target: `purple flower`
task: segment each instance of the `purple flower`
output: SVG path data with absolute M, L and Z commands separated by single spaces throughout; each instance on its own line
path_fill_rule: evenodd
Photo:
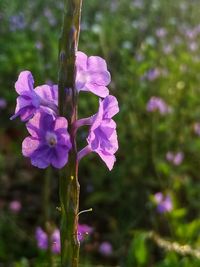
M 189 29 L 185 29 L 185 35 L 191 40 L 195 39 L 197 35 L 198 32 L 197 32 L 195 28 L 194 29 L 188 28 Z
M 37 245 L 39 249 L 43 250 L 47 250 L 48 246 L 48 237 L 46 233 L 46 232 L 43 231 L 41 227 L 37 227 L 36 230 L 35 237 L 37 241 Z
M 42 109 L 46 111 L 46 112 L 54 115 L 57 114 L 58 106 L 58 86 L 53 84 L 47 84 L 36 87 L 35 90 L 36 94 L 39 96 L 40 100 L 40 109 Z
M 43 48 L 43 43 L 41 41 L 37 41 L 35 44 L 35 46 L 38 50 L 42 50 Z
M 134 7 L 139 9 L 143 8 L 144 4 L 143 0 L 134 0 L 132 4 Z
M 165 101 L 161 99 L 161 98 L 153 96 L 154 97 L 151 97 L 147 104 L 147 107 L 146 108 L 148 112 L 152 112 L 159 111 L 161 115 L 162 114 L 170 113 L 171 111 L 170 107 L 164 102 Z
M 85 236 L 92 233 L 93 232 L 93 228 L 85 224 L 78 224 L 78 238 L 80 242 L 83 241 Z
M 78 91 L 89 91 L 101 97 L 105 97 L 109 94 L 109 90 L 106 86 L 111 82 L 110 74 L 107 69 L 107 66 L 105 60 L 100 57 L 96 56 L 93 56 L 87 57 L 87 55 L 82 52 L 77 52 L 76 59 L 77 74 L 76 77 L 76 87 Z
M 15 87 L 16 91 L 19 95 L 17 99 L 17 103 L 15 111 L 15 115 L 14 115 L 10 118 L 13 119 L 19 116 L 21 116 L 20 117 L 22 121 L 26 121 L 33 117 L 33 116 L 36 112 L 41 106 L 46 106 L 47 110 L 52 109 L 52 111 L 56 112 L 57 107 L 56 107 L 58 96 L 57 87 L 55 86 L 50 86 L 46 85 L 38 86 L 34 91 L 34 82 L 33 77 L 30 71 L 22 71 L 19 76 L 17 82 L 15 83 Z
M 106 242 L 102 242 L 99 247 L 99 251 L 102 255 L 107 256 L 111 255 L 113 251 L 112 246 L 110 243 L 105 241 Z
M 137 53 L 135 56 L 135 60 L 138 62 L 142 62 L 144 59 L 144 55 L 140 54 L 142 53 Z
M 198 135 L 200 135 L 200 123 L 195 123 L 194 126 L 194 132 Z
M 171 198 L 169 195 L 165 196 L 161 192 L 157 192 L 154 196 L 155 201 L 157 205 L 157 211 L 160 213 L 170 212 L 173 208 L 173 206 Z
M 9 205 L 9 209 L 14 213 L 18 213 L 21 209 L 22 207 L 21 202 L 18 201 L 18 200 L 14 200 L 10 202 Z
M 146 76 L 149 81 L 153 81 L 157 79 L 161 74 L 161 71 L 157 68 L 153 68 L 155 69 L 150 69 L 146 74 Z
M 37 241 L 37 245 L 39 249 L 43 250 L 47 250 L 48 248 L 48 236 L 46 232 L 42 230 L 42 228 L 41 227 L 37 227 L 36 230 L 35 237 Z M 55 254 L 59 254 L 60 252 L 60 231 L 57 229 L 55 229 L 51 235 L 50 238 L 51 247 L 51 251 Z
M 6 108 L 7 104 L 6 100 L 4 98 L 0 98 L 0 109 L 2 109 Z
M 32 165 L 43 169 L 51 165 L 56 168 L 61 168 L 67 163 L 68 159 L 68 153 L 71 148 L 70 136 L 67 131 L 68 124 L 67 120 L 63 117 L 59 117 L 55 118 L 52 115 L 42 111 L 38 111 L 35 115 L 26 125 L 27 129 L 31 136 L 25 138 L 22 144 L 22 152 L 25 157 L 30 157 Z
M 36 229 L 35 236 L 37 243 L 38 248 L 42 250 L 47 250 L 48 248 L 48 236 L 46 232 L 40 227 L 37 227 Z M 60 236 L 60 231 L 56 227 L 50 236 L 50 240 L 51 250 L 54 254 L 59 254 L 61 250 L 61 246 L 60 241 L 61 243 Z M 92 233 L 93 232 L 93 228 L 85 224 L 78 224 L 78 238 L 80 242 L 84 240 L 84 236 L 85 236 Z
M 87 140 L 88 144 L 84 149 L 80 151 L 78 156 L 79 160 L 84 156 L 92 151 L 97 153 L 106 164 L 110 171 L 113 167 L 114 163 L 116 159 L 114 155 L 118 148 L 118 143 L 116 129 L 116 123 L 111 119 L 119 110 L 118 103 L 115 97 L 108 95 L 104 100 L 100 100 L 99 105 L 99 110 L 97 114 L 90 118 L 92 122 Z
M 171 53 L 173 49 L 171 45 L 170 44 L 166 44 L 163 48 L 163 52 L 168 55 L 169 54 Z
M 18 116 L 20 116 L 21 120 L 24 121 L 29 120 L 34 114 L 39 107 L 40 105 L 40 99 L 38 95 L 35 92 L 33 87 L 34 83 L 33 77 L 30 71 L 24 71 L 22 72 L 21 72 L 16 83 L 15 82 L 15 86 L 16 92 L 20 95 L 17 99 L 17 103 L 15 111 L 15 115 L 10 118 L 13 119 L 17 117 Z
M 11 16 L 9 20 L 10 24 L 10 29 L 11 31 L 22 30 L 26 27 L 25 17 L 23 13 L 18 13 L 20 14 L 17 14 L 13 16 Z
M 182 152 L 178 152 L 175 156 L 174 154 L 174 158 L 173 161 L 174 165 L 180 165 L 182 162 L 184 158 L 184 154 Z
M 56 254 L 59 254 L 61 249 L 60 240 L 60 233 L 59 229 L 55 229 L 52 235 L 51 236 L 52 248 L 52 252 Z
M 166 158 L 167 160 L 173 164 L 176 165 L 176 166 L 181 164 L 184 158 L 184 156 L 183 152 L 180 152 L 174 153 L 170 151 L 168 153 L 167 151 Z
M 198 48 L 198 44 L 196 42 L 193 42 L 189 43 L 189 49 L 193 52 L 197 50 Z
M 51 26 L 55 26 L 57 22 L 56 19 L 53 14 L 49 8 L 46 8 L 44 11 L 44 15 L 48 20 L 48 21 Z
M 172 162 L 174 158 L 174 154 L 170 151 L 168 153 L 167 151 L 166 158 L 167 160 L 171 162 L 171 160 Z
M 162 28 L 158 28 L 156 31 L 156 36 L 160 38 L 165 37 L 167 33 L 166 29 Z

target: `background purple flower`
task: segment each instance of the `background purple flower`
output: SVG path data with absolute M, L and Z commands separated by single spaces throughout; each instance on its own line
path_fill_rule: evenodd
M 60 238 L 60 233 L 59 229 L 55 229 L 51 236 L 51 241 L 52 245 L 51 243 L 52 248 L 52 252 L 56 254 L 59 254 L 61 249 Z
M 42 250 L 47 250 L 48 248 L 48 236 L 46 232 L 40 227 L 37 227 L 36 229 L 35 236 L 37 243 L 38 248 Z M 50 237 L 51 249 L 51 251 L 55 254 L 59 254 L 60 252 L 60 233 L 59 229 L 56 228 L 53 232 Z
M 175 164 L 173 165 L 180 165 L 182 162 L 184 158 L 184 154 L 182 152 L 178 152 L 174 157 L 173 163 Z
M 168 161 L 173 161 L 174 155 L 170 150 L 168 153 L 167 151 L 166 158 Z
M 51 9 L 47 8 L 46 7 L 44 11 L 44 15 L 48 20 L 48 21 L 51 26 L 55 26 L 57 24 L 57 20 L 56 19 L 51 11 Z
M 108 242 L 106 241 L 104 242 L 102 242 L 99 247 L 99 251 L 102 255 L 107 256 L 111 255 L 113 251 L 112 245 Z
M 147 107 L 146 108 L 148 112 L 152 112 L 159 111 L 161 115 L 162 114 L 170 113 L 171 111 L 171 109 L 161 98 L 153 96 L 154 97 L 151 97 L 147 104 Z
M 7 103 L 5 99 L 4 98 L 0 98 L 0 110 L 3 109 L 5 109 L 7 105 Z
M 195 123 L 194 126 L 194 132 L 198 135 L 200 135 L 200 123 Z
M 37 42 L 36 40 L 35 46 L 38 50 L 42 50 L 44 45 L 43 44 L 42 42 L 38 40 Z
M 35 237 L 37 241 L 37 245 L 39 249 L 44 250 L 46 250 L 48 247 L 48 237 L 46 233 L 46 232 L 43 231 L 41 227 L 37 227 L 36 230 Z
M 166 36 L 167 32 L 168 31 L 164 28 L 158 28 L 156 31 L 156 36 L 160 38 L 162 38 Z
M 78 238 L 80 242 L 84 240 L 85 236 L 92 233 L 93 232 L 93 228 L 85 224 L 78 224 Z
M 20 201 L 16 200 L 14 200 L 9 203 L 9 207 L 10 211 L 14 212 L 12 213 L 17 213 L 21 210 L 22 206 Z
M 14 15 L 10 17 L 9 21 L 10 25 L 10 29 L 11 31 L 22 30 L 26 27 L 26 23 L 24 14 L 23 13 L 19 13 L 19 14 Z
M 96 56 L 93 56 L 87 57 L 87 55 L 82 52 L 77 52 L 76 62 L 77 70 L 76 83 L 76 87 L 78 91 L 89 91 L 101 97 L 105 97 L 109 94 L 109 90 L 106 86 L 111 82 L 110 74 L 107 69 L 107 66 L 105 60 L 100 57 Z
M 157 192 L 154 196 L 155 201 L 157 205 L 157 211 L 160 213 L 170 212 L 173 208 L 173 205 L 170 195 L 168 195 L 164 196 L 163 193 L 159 192 Z
M 161 74 L 161 71 L 157 68 L 155 68 L 150 70 L 146 73 L 145 77 L 146 75 L 146 77 L 149 81 L 153 81 L 157 79 Z
M 163 50 L 164 54 L 169 55 L 173 50 L 173 48 L 171 44 L 166 44 L 163 46 Z
M 35 236 L 37 243 L 38 248 L 42 250 L 47 250 L 48 248 L 48 237 L 47 233 L 40 227 L 37 227 L 36 229 Z M 59 229 L 55 228 L 50 237 L 51 247 L 51 251 L 55 254 L 59 254 L 61 249 L 60 240 L 60 233 Z M 78 224 L 78 238 L 81 243 L 84 240 L 85 236 L 90 234 L 93 232 L 93 228 L 85 224 Z
M 53 116 L 47 113 L 41 111 L 36 113 L 34 117 L 26 124 L 27 129 L 31 135 L 24 140 L 22 146 L 22 152 L 25 157 L 30 157 L 32 165 L 42 169 L 47 167 L 51 165 L 56 168 L 62 168 L 67 163 L 68 159 L 68 153 L 71 148 L 71 144 L 69 134 L 67 133 L 67 129 L 68 125 L 67 120 L 63 117 L 54 118 Z
M 167 151 L 166 158 L 169 162 L 170 162 L 175 165 L 180 165 L 182 162 L 184 158 L 184 156 L 183 152 L 180 152 L 174 153 L 170 151 L 168 153 Z

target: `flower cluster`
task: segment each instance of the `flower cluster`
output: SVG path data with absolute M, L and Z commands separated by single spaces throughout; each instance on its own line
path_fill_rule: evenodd
M 19 76 L 15 86 L 16 91 L 18 94 L 15 112 L 11 119 L 18 117 L 25 123 L 30 136 L 26 137 L 22 144 L 22 152 L 24 156 L 30 158 L 32 165 L 43 169 L 51 165 L 56 168 L 62 168 L 68 162 L 68 154 L 72 146 L 71 144 L 70 135 L 67 130 L 68 124 L 66 118 L 58 116 L 58 86 L 45 84 L 34 88 L 34 80 L 30 71 L 22 71 Z M 89 125 L 89 133 L 87 139 L 87 146 L 78 153 L 79 160 L 88 153 L 93 152 L 97 153 L 111 171 L 115 161 L 115 153 L 118 149 L 118 145 L 116 129 L 116 124 L 112 119 L 115 114 L 119 112 L 118 102 L 114 96 L 109 95 L 109 91 L 107 87 L 111 80 L 110 74 L 107 68 L 105 60 L 97 56 L 92 56 L 88 57 L 82 52 L 77 52 L 76 57 L 76 67 L 77 71 L 75 84 L 77 92 L 86 91 L 90 92 L 100 97 L 99 104 L 99 109 L 97 113 L 89 118 L 77 120 L 74 126 L 77 130 L 80 126 Z
M 36 229 L 35 234 L 36 241 L 37 243 L 37 247 L 42 250 L 47 250 L 48 248 L 48 238 L 50 239 L 49 241 L 52 253 L 57 254 L 61 253 L 60 252 L 60 232 L 58 228 L 55 228 L 53 232 L 48 236 L 48 235 L 42 228 L 38 226 Z M 84 240 L 85 236 L 90 234 L 93 232 L 93 228 L 85 224 L 78 224 L 78 231 L 77 235 L 80 242 L 81 242 Z
M 37 227 L 36 229 L 35 236 L 37 243 L 38 248 L 42 250 L 47 250 L 48 248 L 48 237 L 47 233 L 40 227 Z M 60 252 L 60 231 L 56 228 L 50 236 L 49 239 L 50 239 L 50 243 L 51 251 L 55 254 L 61 253 Z

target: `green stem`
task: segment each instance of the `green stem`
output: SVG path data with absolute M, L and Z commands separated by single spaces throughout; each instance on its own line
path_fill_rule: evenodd
M 53 266 L 53 261 L 51 247 L 51 234 L 50 217 L 50 211 L 51 207 L 50 198 L 50 189 L 52 173 L 52 169 L 50 168 L 48 168 L 46 172 L 44 183 L 44 195 L 43 193 L 44 199 L 44 208 L 43 206 L 44 214 L 44 222 L 45 230 L 48 236 L 48 245 L 47 254 L 48 262 L 48 266 L 51 267 Z
M 82 0 L 65 0 L 64 16 L 62 29 L 59 46 L 59 71 L 58 75 L 59 93 L 59 115 L 67 117 L 68 123 L 68 130 L 71 138 L 72 148 L 70 152 L 67 167 L 60 171 L 59 188 L 61 211 L 61 267 L 77 267 L 79 259 L 79 243 L 77 235 L 79 203 L 79 196 L 78 167 L 76 143 L 76 133 L 74 125 L 77 119 L 77 100 L 78 96 L 75 87 L 75 79 L 76 75 L 75 62 L 75 54 L 77 50 L 80 27 L 80 21 Z

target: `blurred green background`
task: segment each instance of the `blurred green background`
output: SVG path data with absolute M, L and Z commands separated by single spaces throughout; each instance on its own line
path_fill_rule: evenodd
M 79 49 L 89 55 L 99 55 L 106 59 L 112 78 L 110 92 L 118 98 L 121 112 L 115 117 L 117 123 L 120 149 L 117 153 L 117 163 L 110 173 L 95 153 L 81 160 L 79 176 L 81 188 L 80 210 L 93 207 L 93 212 L 80 215 L 80 223 L 89 225 L 94 230 L 81 244 L 81 266 L 168 267 L 200 267 L 200 4 L 199 0 L 119 0 L 100 1 L 96 0 L 84 0 Z M 0 0 L 0 7 L 0 266 L 26 267 L 31 266 L 46 266 L 47 252 L 39 249 L 35 237 L 36 227 L 45 225 L 45 217 L 49 212 L 51 224 L 59 226 L 59 211 L 55 208 L 59 206 L 58 193 L 58 175 L 55 170 L 45 171 L 31 167 L 29 159 L 24 158 L 21 153 L 21 144 L 27 133 L 25 127 L 18 119 L 12 122 L 8 119 L 14 112 L 16 95 L 14 84 L 20 71 L 28 69 L 33 73 L 36 85 L 48 82 L 57 82 L 57 67 L 58 43 L 64 1 L 42 0 Z M 79 98 L 79 117 L 88 116 L 96 112 L 98 100 L 95 96 L 82 92 Z M 48 175 L 51 179 L 48 187 L 50 194 L 50 203 L 48 207 L 46 203 L 45 182 Z M 84 129 L 79 136 L 78 145 L 80 149 L 84 144 L 88 129 Z M 59 256 L 55 254 L 53 261 L 57 262 Z

